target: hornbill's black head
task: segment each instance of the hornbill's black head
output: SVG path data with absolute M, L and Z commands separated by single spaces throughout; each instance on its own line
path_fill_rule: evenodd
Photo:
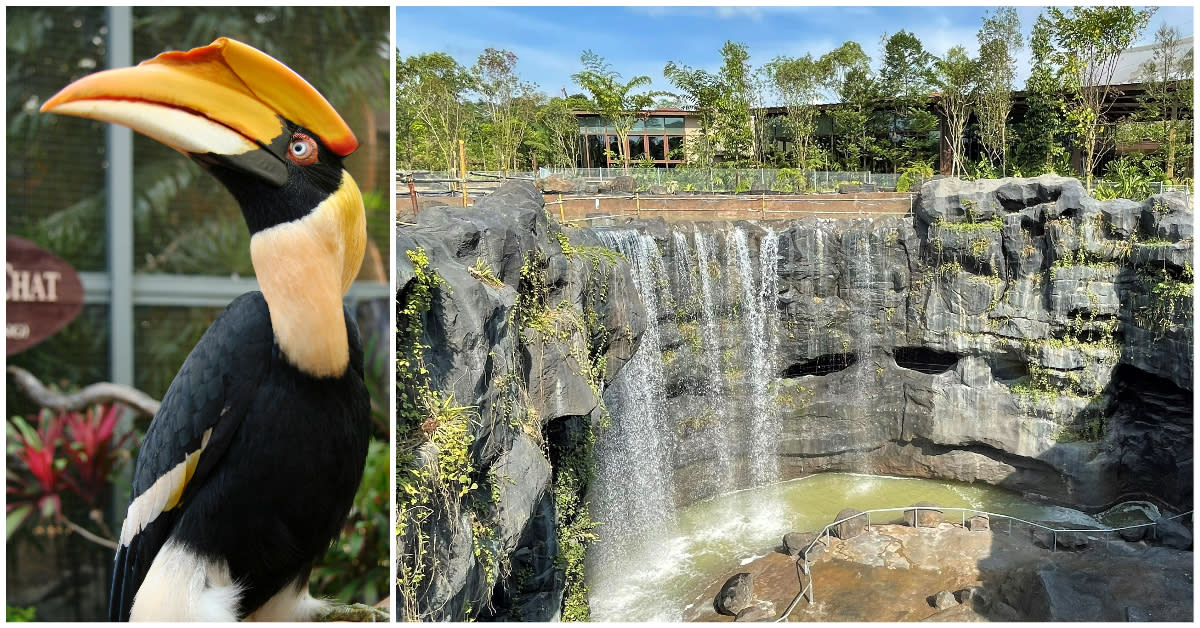
M 183 52 L 167 52 L 133 67 L 98 72 L 72 83 L 44 104 L 41 111 L 77 116 L 126 125 L 188 155 L 216 177 L 237 198 L 252 236 L 250 251 L 258 280 L 269 306 L 277 343 L 292 364 L 315 376 L 340 376 L 349 361 L 341 301 L 362 264 L 366 238 L 364 210 L 359 190 L 341 161 L 358 147 L 354 134 L 327 101 L 299 75 L 268 55 L 236 40 L 221 38 L 206 46 Z

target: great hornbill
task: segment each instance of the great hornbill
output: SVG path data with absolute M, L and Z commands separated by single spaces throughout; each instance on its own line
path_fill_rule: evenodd
M 243 43 L 223 38 L 199 49 L 163 53 L 136 66 L 99 72 L 74 82 L 44 104 L 41 110 L 123 124 L 183 152 L 218 179 L 236 198 L 251 233 L 250 255 L 261 290 L 234 299 L 202 337 L 169 387 L 145 435 L 134 473 L 132 492 L 116 555 L 109 613 L 112 620 L 311 620 L 323 604 L 308 596 L 309 571 L 340 533 L 363 471 L 369 436 L 370 407 L 363 375 L 363 350 L 356 323 L 341 301 L 362 264 L 366 238 L 364 207 L 356 184 L 341 163 L 358 145 L 353 133 L 329 103 L 301 77 L 275 59 Z

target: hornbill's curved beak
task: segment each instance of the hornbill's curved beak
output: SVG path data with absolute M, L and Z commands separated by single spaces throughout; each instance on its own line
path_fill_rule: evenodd
M 298 74 L 265 53 L 233 39 L 220 38 L 209 45 L 187 51 L 169 51 L 133 67 L 109 70 L 90 75 L 70 84 L 45 103 L 40 110 L 122 124 L 193 157 L 202 164 L 214 162 L 282 187 L 288 177 L 286 158 L 292 133 L 287 122 L 303 127 L 319 136 L 329 150 L 344 158 L 358 147 L 354 134 L 329 103 Z

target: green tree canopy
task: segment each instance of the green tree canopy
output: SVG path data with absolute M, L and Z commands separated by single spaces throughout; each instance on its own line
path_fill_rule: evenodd
M 621 82 L 621 76 L 600 56 L 590 50 L 585 50 L 581 56 L 582 70 L 571 77 L 590 94 L 589 104 L 608 124 L 614 127 L 618 140 L 619 155 L 625 168 L 629 167 L 628 140 L 629 132 L 637 121 L 646 117 L 646 110 L 653 106 L 654 98 L 662 92 L 633 93 L 633 90 L 651 85 L 651 78 L 644 75 L 636 76 L 626 82 Z

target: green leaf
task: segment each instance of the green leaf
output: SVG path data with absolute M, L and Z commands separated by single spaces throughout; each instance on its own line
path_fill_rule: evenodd
M 34 508 L 30 505 L 25 505 L 14 509 L 6 515 L 6 541 L 11 538 L 14 533 L 31 513 Z

